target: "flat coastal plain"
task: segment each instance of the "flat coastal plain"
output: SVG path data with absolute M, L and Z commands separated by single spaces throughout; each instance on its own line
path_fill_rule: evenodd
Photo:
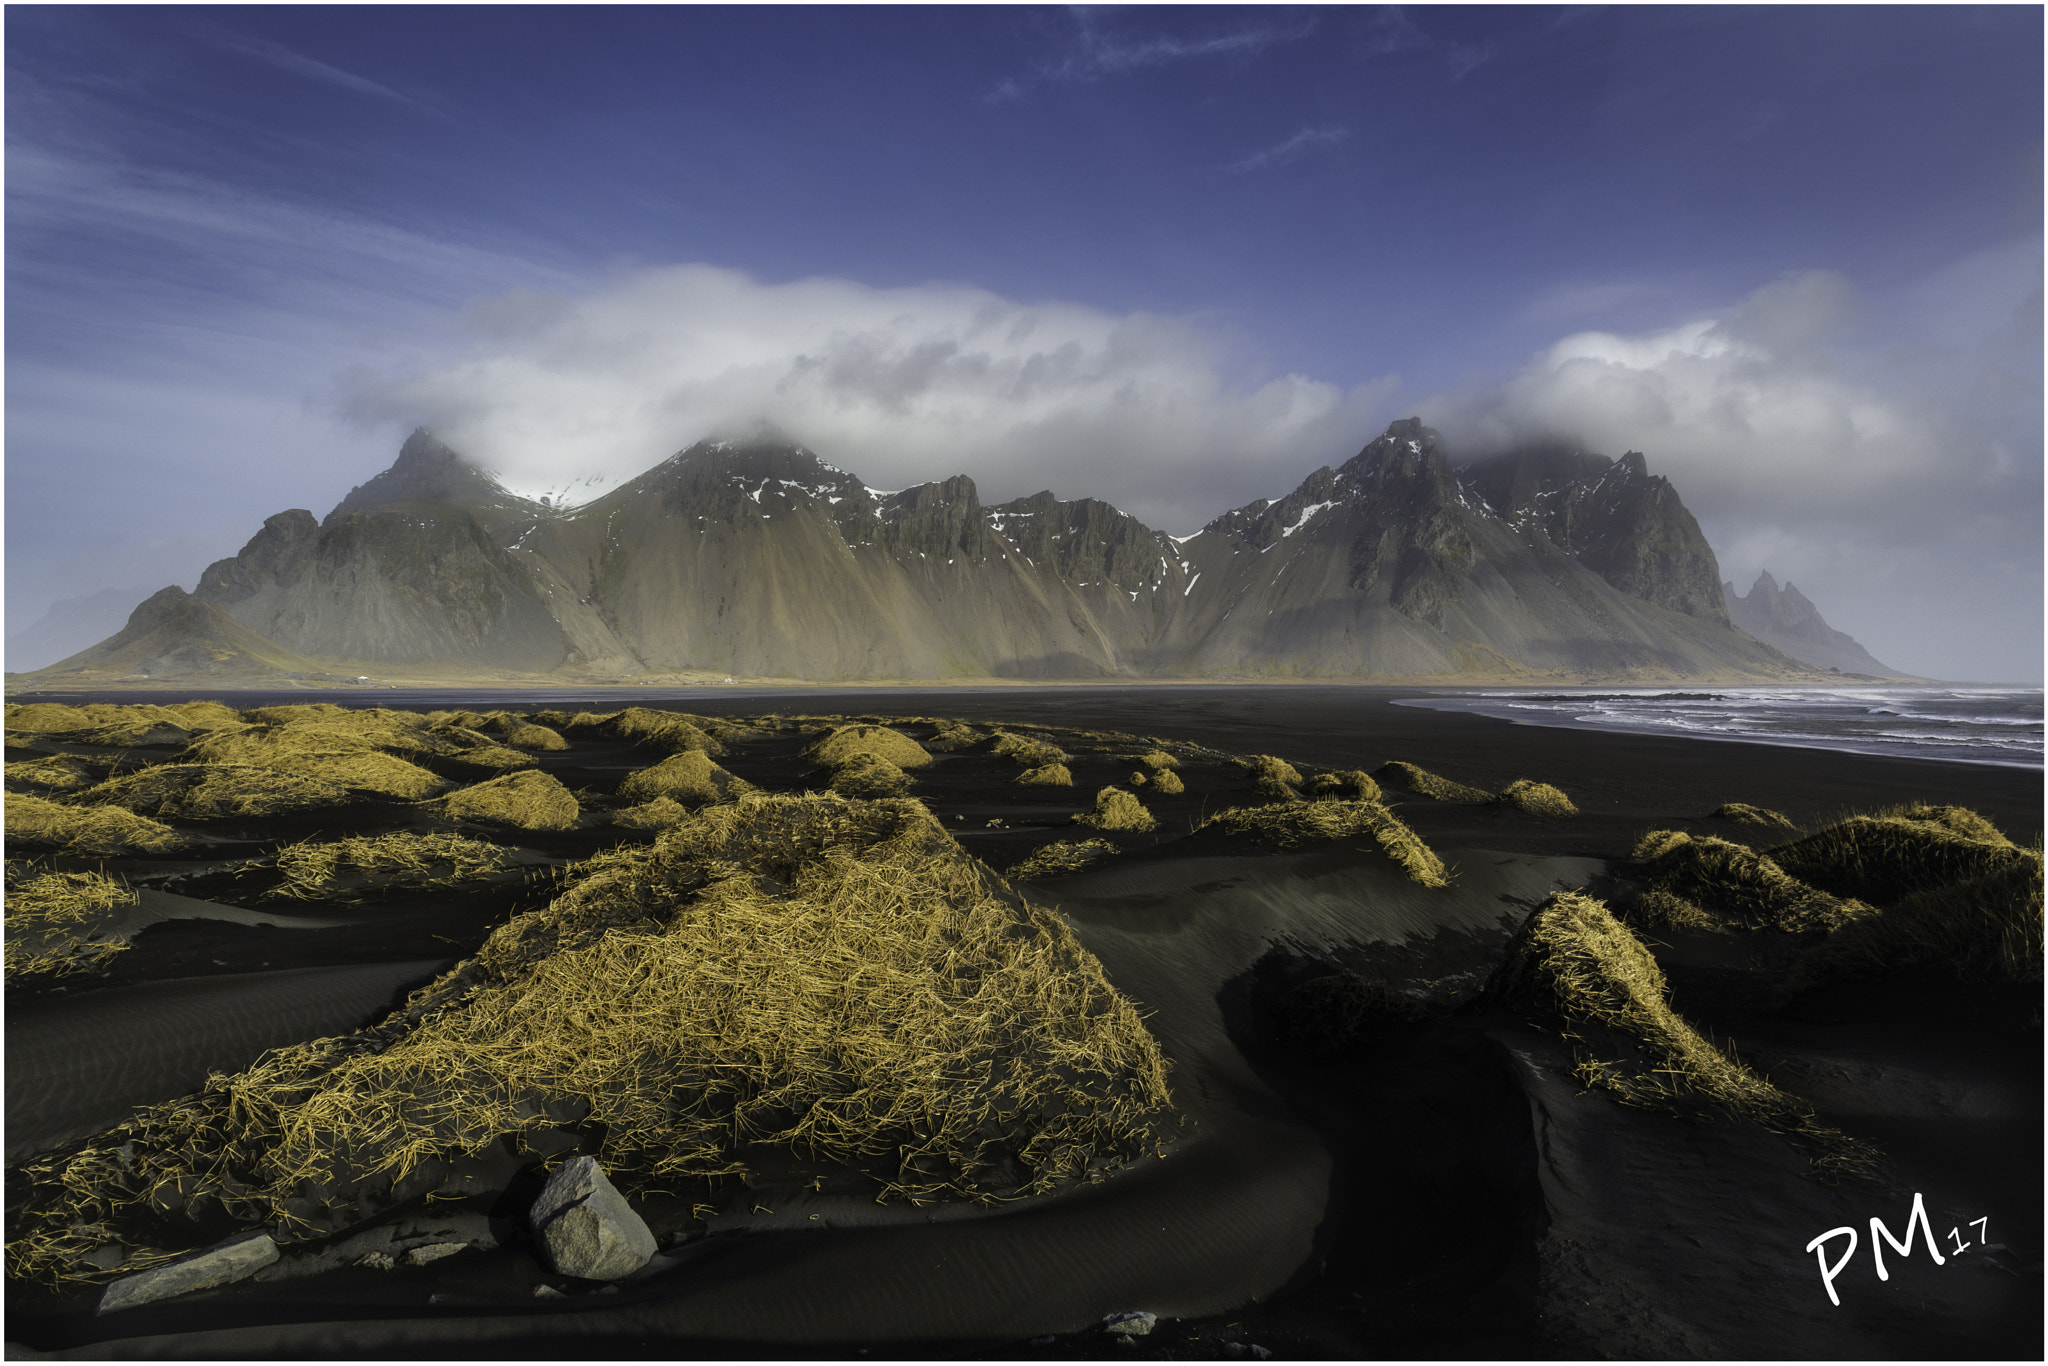
M 8 1281 L 9 1358 L 1502 1358 L 2038 1358 L 2043 1350 L 2040 771 L 1536 727 L 1392 704 L 1416 689 L 1185 686 L 701 691 L 669 696 L 459 692 L 208 694 L 240 712 L 313 702 L 467 714 L 463 731 L 517 744 L 508 714 L 535 719 L 566 741 L 522 761 L 576 795 L 574 820 L 555 829 L 456 822 L 428 800 L 362 796 L 283 814 L 164 819 L 186 842 L 175 850 L 110 856 L 9 836 L 8 856 L 44 871 L 105 870 L 135 890 L 120 949 L 84 971 L 8 976 L 6 1041 L 10 1240 L 35 1194 L 21 1173 L 285 1045 L 366 1028 L 469 957 L 512 916 L 547 909 L 581 859 L 667 837 L 617 819 L 642 801 L 620 789 L 671 752 L 605 718 L 628 706 L 688 713 L 717 743 L 717 768 L 760 793 L 854 792 L 819 745 L 842 727 L 892 729 L 930 756 L 900 775 L 951 841 L 1065 926 L 1138 1012 L 1166 1062 L 1172 1105 L 1146 1151 L 1014 1200 L 881 1201 L 849 1171 L 754 1153 L 749 1177 L 642 1203 L 663 1250 L 641 1274 L 602 1286 L 556 1273 L 523 1226 L 540 1158 L 471 1174 L 471 1191 L 394 1205 L 244 1281 L 106 1315 L 93 1313 L 105 1278 Z M 1642 845 L 1654 831 L 1740 846 L 1736 861 L 1907 806 L 1972 811 L 2033 867 L 2031 962 L 2001 975 L 1928 957 L 1821 971 L 1835 924 L 1661 922 L 1634 912 L 1663 876 Z M 277 898 L 276 851 L 293 843 L 455 829 L 509 852 L 498 870 L 462 886 L 364 885 L 322 902 Z M 1582 1013 L 1531 933 L 1563 893 L 1599 904 L 1654 961 L 1665 1014 Z M 9 709 L 9 793 L 18 767 L 69 755 L 94 782 L 181 760 L 206 736 L 18 732 Z M 1803 1127 L 1701 1090 L 1651 1035 L 1671 1016 L 1807 1118 Z M 1225 812 L 1302 812 L 1320 797 L 1358 818 L 1335 836 L 1268 838 Z M 1369 807 L 1392 815 L 1446 867 L 1442 887 L 1394 859 Z M 1076 824 L 1111 786 L 1135 795 L 1153 829 Z M 1869 922 L 1908 902 L 1891 891 L 1804 891 Z M 418 751 L 412 758 L 451 791 L 482 776 L 472 760 Z M 1070 784 L 1018 781 L 1037 752 L 1003 735 L 1059 750 Z M 1558 789 L 1571 809 L 1504 798 L 1519 779 Z M 1136 1310 L 1157 1316 L 1141 1337 L 1105 1331 L 1104 1318 Z M 1913 1244 L 1875 1262 L 1876 1221 Z M 461 1251 L 410 1266 L 406 1249 L 460 1243 Z M 1732 803 L 1783 817 L 1767 825 L 1715 813 Z M 1917 1200 L 1944 1260 L 1907 1228 Z M 129 692 L 49 701 L 127 703 Z M 1051 860 L 1048 845 L 1101 844 Z M 1687 894 L 1718 915 L 1706 882 Z

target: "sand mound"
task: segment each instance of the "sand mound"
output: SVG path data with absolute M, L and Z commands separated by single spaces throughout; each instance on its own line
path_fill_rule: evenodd
M 1816 1122 L 1810 1107 L 1757 1075 L 1730 1053 L 1714 1045 L 1671 1009 L 1665 976 L 1648 949 L 1595 898 L 1563 891 L 1549 896 L 1531 916 L 1496 984 L 1502 996 L 1552 1017 L 1576 1046 L 1579 1060 L 1575 1075 L 1590 1088 L 1605 1089 L 1625 1104 L 1695 1116 L 1702 1101 L 1797 1139 L 1813 1152 L 1816 1174 L 1836 1176 L 1872 1170 L 1874 1150 Z
M 1724 931 L 1774 929 L 1791 931 L 1834 930 L 1875 912 L 1861 901 L 1834 896 L 1788 874 L 1773 858 L 1732 842 L 1709 836 L 1694 836 L 1678 831 L 1658 831 L 1642 837 L 1632 856 L 1643 865 L 1652 889 L 1629 910 L 1630 920 L 1646 925 L 1660 923 Z
M 1129 780 L 1133 788 L 1148 786 L 1162 795 L 1182 795 L 1185 791 L 1185 784 L 1177 772 L 1170 768 L 1162 768 L 1149 771 L 1142 769 L 1133 772 Z
M 664 796 L 683 805 L 697 806 L 728 799 L 752 788 L 715 763 L 702 750 L 687 750 L 670 756 L 654 766 L 629 775 L 619 786 L 620 795 L 640 803 Z
M 1109 841 L 1095 839 L 1083 841 L 1056 841 L 1040 847 L 1024 860 L 1007 870 L 1004 877 L 1013 882 L 1024 882 L 1081 871 L 1120 851 Z
M 629 829 L 640 830 L 656 830 L 680 823 L 690 817 L 692 810 L 667 796 L 661 796 L 638 805 L 614 812 L 611 818 L 613 824 Z
M 1527 814 L 1555 817 L 1567 817 L 1577 815 L 1578 809 L 1565 793 L 1553 786 L 1526 779 L 1518 779 L 1507 786 L 1495 799 L 1498 803 L 1513 806 Z
M 521 750 L 548 752 L 564 751 L 569 748 L 567 740 L 556 731 L 544 726 L 528 723 L 521 723 L 508 727 L 505 732 L 505 744 Z
M 319 720 L 261 724 L 219 732 L 190 746 L 177 757 L 182 762 L 270 768 L 355 790 L 405 800 L 419 800 L 445 790 L 449 784 L 434 774 L 384 750 L 387 743 L 411 747 L 411 752 L 446 753 L 455 747 L 379 717 L 367 717 L 358 724 L 336 725 Z
M 5 766 L 5 781 L 8 789 L 37 788 L 49 791 L 75 791 L 90 787 L 98 780 L 99 770 L 83 759 L 70 755 L 55 755 L 45 759 L 12 763 Z
M 1468 804 L 1492 803 L 1494 796 L 1482 789 L 1461 784 L 1439 777 L 1407 762 L 1395 761 L 1384 765 L 1371 775 L 1379 782 L 1398 786 L 1432 800 Z
M 1743 803 L 1732 802 L 1723 804 L 1710 814 L 1714 817 L 1730 820 L 1741 824 L 1762 827 L 1796 828 L 1790 818 L 1780 812 Z
M 1378 801 L 1300 800 L 1226 810 L 1199 828 L 1231 836 L 1250 838 L 1274 848 L 1289 849 L 1310 841 L 1350 838 L 1370 832 L 1382 850 L 1408 873 L 1411 880 L 1428 887 L 1449 886 L 1449 875 L 1440 858 L 1407 826 Z
M 1119 1164 L 1155 1146 L 1154 1124 L 1171 1110 L 1162 1055 L 1137 1015 L 1059 918 L 1014 900 L 916 803 L 754 796 L 706 811 L 643 848 L 615 850 L 584 864 L 553 904 L 500 927 L 472 960 L 419 993 L 386 1024 L 348 1036 L 273 1051 L 246 1073 L 212 1077 L 203 1092 L 148 1109 L 71 1156 L 25 1166 L 7 1250 L 12 1273 L 56 1280 L 102 1279 L 106 1244 L 133 1247 L 123 1272 L 236 1226 L 274 1225 L 285 1238 L 319 1236 L 435 1185 L 442 1160 L 505 1148 L 521 1135 L 575 1124 L 626 1191 L 746 1176 L 753 1160 L 864 1171 L 882 1198 L 1002 1197 Z
M 241 718 L 235 710 L 217 702 L 196 700 L 169 706 L 150 704 L 99 704 L 73 705 L 54 703 L 7 704 L 4 723 L 9 731 L 83 736 L 143 734 L 157 728 L 199 732 L 238 724 Z M 119 743 L 118 739 L 102 740 L 95 738 L 93 743 Z M 153 743 L 144 739 L 129 743 Z
M 498 871 L 510 863 L 510 853 L 490 844 L 448 833 L 400 833 L 371 837 L 356 837 L 335 841 L 304 841 L 280 847 L 274 857 L 275 867 L 284 880 L 267 894 L 272 897 L 319 901 L 346 901 L 389 888 L 419 889 L 457 886 Z
M 948 753 L 964 751 L 982 743 L 987 738 L 964 722 L 954 721 L 939 721 L 933 737 L 923 743 L 927 750 Z
M 1178 768 L 1179 760 L 1163 750 L 1154 749 L 1149 751 L 1130 755 L 1130 761 L 1153 773 Z
M 847 797 L 875 799 L 907 796 L 913 784 L 911 777 L 889 760 L 872 754 L 858 753 L 838 765 L 832 773 L 829 785 L 831 791 Z
M 990 746 L 990 753 L 1011 758 L 1020 768 L 1033 769 L 1065 764 L 1070 757 L 1064 750 L 1047 740 L 1022 736 L 997 730 Z
M 5 976 L 60 975 L 96 967 L 130 947 L 125 938 L 109 934 L 109 923 L 115 911 L 139 904 L 140 898 L 124 884 L 98 872 L 46 873 L 9 878 L 5 898 Z
M 1120 830 L 1141 833 L 1155 829 L 1158 823 L 1136 796 L 1112 785 L 1099 790 L 1093 811 L 1077 814 L 1072 818 L 1075 822 L 1106 830 Z
M 1019 773 L 1014 780 L 1017 784 L 1071 787 L 1073 783 L 1071 772 L 1064 764 L 1055 763 L 1036 768 L 1027 769 Z
M 1376 802 L 1384 801 L 1382 790 L 1372 776 L 1361 770 L 1341 770 L 1317 774 L 1308 782 L 1307 792 L 1314 797 L 1335 797 Z
M 1386 985 L 1350 971 L 1303 981 L 1288 989 L 1276 1004 L 1275 1023 L 1282 1041 L 1298 1052 L 1328 1060 L 1341 1060 L 1387 1035 L 1391 1028 L 1428 1019 L 1430 1012 L 1421 1002 L 1389 989 Z
M 78 796 L 80 804 L 109 804 L 147 815 L 180 819 L 244 818 L 348 804 L 353 796 L 347 787 L 304 772 L 233 764 L 172 763 L 153 766 L 106 781 Z
M 1255 755 L 1244 761 L 1254 774 L 1254 789 L 1260 795 L 1274 801 L 1290 801 L 1300 799 L 1305 782 L 1300 773 L 1286 761 L 1270 755 Z
M 510 774 L 457 790 L 431 804 L 453 821 L 542 830 L 558 830 L 573 827 L 580 817 L 580 808 L 573 794 L 556 778 L 536 770 Z
M 5 804 L 5 838 L 10 846 L 18 844 L 55 849 L 66 853 L 111 855 L 172 852 L 185 846 L 185 838 L 163 824 L 114 806 L 80 807 L 65 805 L 30 794 L 10 794 Z
M 803 752 L 821 765 L 836 768 L 860 756 L 883 760 L 900 770 L 926 767 L 932 762 L 930 754 L 915 741 L 898 731 L 883 726 L 855 724 L 836 727 Z
M 1768 852 L 1789 874 L 1841 895 L 1883 905 L 1915 892 L 1982 877 L 2009 867 L 2022 852 L 1984 818 L 1958 807 L 1911 806 L 1848 819 Z

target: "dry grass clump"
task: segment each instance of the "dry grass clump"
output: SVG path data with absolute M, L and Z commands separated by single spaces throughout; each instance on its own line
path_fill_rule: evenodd
M 153 704 L 97 704 L 76 705 L 49 703 L 7 704 L 4 722 L 8 730 L 32 733 L 78 735 L 144 733 L 159 727 L 193 731 L 211 730 L 239 723 L 241 714 L 219 702 L 196 700 L 169 706 Z
M 1185 791 L 1185 784 L 1177 772 L 1170 768 L 1161 768 L 1148 772 L 1142 769 L 1133 772 L 1129 780 L 1132 787 L 1150 786 L 1156 791 L 1164 795 L 1182 795 Z
M 504 731 L 505 743 L 513 748 L 529 751 L 556 752 L 568 750 L 569 746 L 567 740 L 555 730 L 536 724 L 522 722 L 509 727 Z
M 755 796 L 707 810 L 642 847 L 613 850 L 583 865 L 562 896 L 496 930 L 476 955 L 370 1031 L 276 1050 L 236 1076 L 213 1075 L 202 1092 L 150 1108 L 76 1152 L 24 1165 L 7 1248 L 12 1273 L 63 1282 L 105 1278 L 90 1254 L 108 1241 L 171 1247 L 213 1241 L 221 1226 L 271 1225 L 299 1237 L 322 1236 L 434 1185 L 437 1160 L 513 1142 L 532 1131 L 579 1126 L 612 1177 L 629 1193 L 703 1190 L 696 1182 L 748 1176 L 750 1158 L 865 1171 L 886 1199 L 1005 1198 L 1120 1164 L 1157 1146 L 1157 1122 L 1171 1110 L 1165 1060 L 1137 1014 L 1059 917 L 1015 900 L 915 802 Z M 152 1247 L 131 1253 L 123 1272 L 164 1255 Z
M 833 771 L 829 784 L 830 790 L 846 797 L 873 799 L 907 796 L 913 784 L 911 777 L 891 761 L 873 754 L 856 753 L 838 765 Z
M 937 730 L 933 737 L 924 742 L 924 747 L 937 752 L 948 753 L 963 751 L 981 743 L 986 737 L 964 722 L 951 720 L 942 720 L 937 723 Z
M 420 889 L 457 886 L 499 871 L 510 863 L 510 852 L 488 843 L 444 832 L 427 834 L 402 832 L 373 837 L 353 837 L 335 841 L 302 841 L 280 847 L 274 857 L 274 865 L 284 880 L 267 894 L 271 897 L 323 901 L 355 900 L 369 892 L 393 888 Z
M 803 753 L 823 766 L 836 767 L 860 755 L 884 760 L 901 770 L 926 767 L 932 762 L 930 754 L 915 741 L 900 732 L 884 726 L 855 724 L 836 727 L 807 748 Z
M 1317 774 L 1307 782 L 1307 794 L 1318 798 L 1333 797 L 1376 802 L 1384 801 L 1382 790 L 1372 776 L 1361 770 L 1343 770 Z
M 98 781 L 98 771 L 78 756 L 59 754 L 44 759 L 6 764 L 4 772 L 6 785 L 10 790 L 25 787 L 39 788 L 51 791 L 77 791 L 91 786 Z
M 1020 768 L 1033 769 L 1065 764 L 1070 757 L 1064 750 L 1047 740 L 1017 735 L 997 730 L 990 748 L 992 754 L 1011 757 Z
M 1042 767 L 1027 769 L 1019 773 L 1015 779 L 1018 784 L 1071 787 L 1073 783 L 1071 772 L 1064 764 L 1054 763 Z
M 1198 828 L 1253 840 L 1287 850 L 1309 841 L 1350 838 L 1369 832 L 1386 855 L 1405 870 L 1411 880 L 1427 887 L 1448 887 L 1450 874 L 1439 857 L 1408 827 L 1377 801 L 1303 800 L 1226 810 Z
M 108 780 L 77 796 L 78 803 L 90 805 L 109 804 L 147 815 L 178 819 L 248 818 L 348 804 L 353 796 L 347 787 L 306 773 L 244 765 L 174 763 L 152 766 Z
M 1983 817 L 1962 808 L 1916 805 L 1852 817 L 1799 840 L 1772 849 L 1769 854 L 1791 874 L 1838 894 L 1884 905 L 1915 892 L 1985 876 L 2009 866 L 2022 852 Z
M 612 824 L 635 830 L 650 830 L 666 828 L 689 818 L 691 810 L 668 796 L 660 796 L 649 801 L 612 813 Z
M 581 812 L 575 797 L 560 781 L 545 773 L 531 770 L 510 774 L 452 792 L 431 804 L 451 820 L 541 830 L 568 829 L 576 824 Z
M 419 800 L 444 791 L 450 784 L 427 770 L 381 750 L 372 736 L 380 727 L 345 728 L 315 723 L 267 724 L 220 732 L 192 745 L 178 757 L 185 762 L 262 767 L 304 776 L 350 789 L 398 799 Z
M 713 762 L 704 751 L 688 750 L 670 756 L 657 764 L 629 775 L 617 788 L 620 795 L 636 801 L 646 801 L 663 795 L 680 803 L 695 806 L 727 799 L 749 790 L 750 786 Z
M 682 714 L 632 706 L 611 717 L 607 729 L 618 738 L 646 746 L 665 749 L 672 753 L 695 750 L 717 757 L 726 752 L 721 741 L 690 718 Z
M 1178 768 L 1179 760 L 1163 750 L 1153 749 L 1146 752 L 1130 755 L 1130 761 L 1153 773 L 1157 773 Z
M 1694 836 L 1678 831 L 1658 831 L 1642 837 L 1631 856 L 1644 866 L 1656 896 L 1636 906 L 1646 923 L 1661 919 L 1663 923 L 1726 930 L 1832 931 L 1875 912 L 1861 901 L 1834 896 L 1788 874 L 1772 857 L 1712 836 Z
M 242 714 L 247 721 L 270 724 L 283 724 L 313 720 L 346 720 L 359 709 L 351 709 L 332 703 L 309 703 L 305 704 L 283 704 L 252 709 Z
M 1104 858 L 1120 852 L 1117 846 L 1107 840 L 1091 839 L 1083 841 L 1054 841 L 1035 850 L 1025 859 L 1007 870 L 1005 877 L 1013 882 L 1024 882 L 1083 871 Z
M 1484 790 L 1444 779 L 1403 761 L 1394 761 L 1384 765 L 1371 775 L 1379 782 L 1397 786 L 1436 801 L 1470 804 L 1482 804 L 1494 802 L 1494 795 Z
M 1671 1009 L 1665 976 L 1648 949 L 1597 900 L 1579 893 L 1561 892 L 1550 895 L 1530 918 L 1500 980 L 1501 990 L 1553 1015 L 1579 1049 L 1576 1076 L 1589 1087 L 1603 1088 L 1627 1105 L 1693 1115 L 1700 1100 L 1795 1139 L 1812 1152 L 1815 1174 L 1832 1177 L 1870 1172 L 1877 1154 L 1867 1146 L 1817 1122 L 1809 1106 L 1770 1083 L 1705 1037 Z M 1598 1053 L 1620 1054 L 1603 1061 Z
M 1158 823 L 1136 796 L 1127 791 L 1112 786 L 1099 789 L 1093 811 L 1077 814 L 1072 818 L 1075 822 L 1106 830 L 1120 830 L 1141 833 L 1155 829 Z
M 1305 782 L 1301 775 L 1291 764 L 1274 756 L 1256 755 L 1244 761 L 1254 774 L 1254 790 L 1260 795 L 1274 801 L 1300 800 Z
M 1526 813 L 1540 816 L 1565 817 L 1577 815 L 1578 809 L 1565 793 L 1556 787 L 1526 779 L 1518 779 L 1507 786 L 1495 799 L 1498 803 L 1513 806 Z
M 18 880 L 10 876 L 5 899 L 5 976 L 61 975 L 97 967 L 131 946 L 112 932 L 108 923 L 115 912 L 139 904 L 140 897 L 123 883 L 100 872 L 48 872 Z
M 1790 818 L 1781 812 L 1744 803 L 1730 802 L 1718 807 L 1710 814 L 1714 817 L 1726 819 L 1742 824 L 1763 827 L 1796 828 Z
M 112 855 L 168 853 L 185 847 L 186 839 L 170 827 L 116 806 L 84 807 L 65 805 L 30 793 L 11 794 L 5 802 L 5 836 L 7 843 L 51 848 L 66 853 Z

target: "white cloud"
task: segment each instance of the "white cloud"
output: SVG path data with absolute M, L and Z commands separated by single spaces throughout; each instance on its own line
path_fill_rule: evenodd
M 601 475 L 609 488 L 706 435 L 770 424 L 875 484 L 893 487 L 967 472 L 992 502 L 1050 487 L 1062 495 L 1104 498 L 1158 527 L 1184 531 L 1235 504 L 1293 485 L 1317 463 L 1349 457 L 1387 417 L 1388 382 L 1346 388 L 1293 374 L 1251 385 L 1228 380 L 1218 337 L 1183 319 L 1109 313 L 1073 304 L 1024 304 L 961 285 L 881 289 L 832 278 L 766 285 L 735 271 L 695 265 L 630 272 L 583 296 L 534 293 L 495 296 L 467 310 L 472 343 L 463 353 L 350 377 L 344 407 L 357 421 L 425 424 L 514 487 L 537 494 Z
M 1252 154 L 1230 165 L 1227 169 L 1231 174 L 1243 174 L 1271 166 L 1288 164 L 1298 159 L 1317 146 L 1334 145 L 1348 137 L 1348 130 L 1341 127 L 1304 127 L 1280 143 Z
M 1307 38 L 1316 30 L 1314 18 L 1301 18 L 1289 24 L 1240 26 L 1200 35 L 1161 32 L 1139 35 L 1112 32 L 1101 23 L 1102 16 L 1086 7 L 1072 11 L 1076 27 L 1074 46 L 1057 59 L 1042 64 L 1031 78 L 1004 78 L 987 97 L 997 104 L 1018 99 L 1035 83 L 1090 83 L 1140 70 L 1194 60 L 1251 54 L 1275 45 Z

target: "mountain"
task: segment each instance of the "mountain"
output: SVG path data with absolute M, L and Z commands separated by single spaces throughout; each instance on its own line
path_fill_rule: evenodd
M 86 596 L 57 601 L 34 623 L 8 634 L 5 641 L 6 666 L 16 672 L 40 668 L 78 652 L 118 631 L 147 590 L 136 588 L 102 590 Z
M 186 679 L 215 682 L 274 681 L 346 682 L 354 678 L 294 655 L 242 625 L 220 609 L 173 585 L 158 592 L 135 608 L 122 630 L 101 642 L 33 674 L 40 681 L 66 682 Z
M 1829 626 L 1812 602 L 1788 581 L 1781 589 L 1767 570 L 1760 574 L 1747 597 L 1737 596 L 1732 583 L 1722 585 L 1732 624 L 1794 659 L 1824 669 L 1850 674 L 1898 678 L 1899 673 L 1876 660 L 1855 639 Z
M 322 520 L 300 509 L 272 516 L 238 555 L 209 566 L 192 595 L 191 629 L 248 657 L 328 661 L 350 673 L 576 681 L 735 676 L 812 679 L 1177 677 L 1593 680 L 1810 677 L 1811 671 L 1730 626 L 1713 554 L 1674 490 L 1633 452 L 1616 461 L 1562 447 L 1529 447 L 1454 469 L 1436 433 L 1408 418 L 1339 467 L 1317 469 L 1290 495 L 1226 512 L 1189 538 L 1168 537 L 1107 503 L 1044 493 L 987 506 L 967 476 L 884 492 L 788 442 L 699 442 L 593 502 L 566 508 L 520 498 L 423 431 L 408 438 L 393 467 L 352 491 Z M 67 678 L 128 660 L 119 637 L 64 663 Z

